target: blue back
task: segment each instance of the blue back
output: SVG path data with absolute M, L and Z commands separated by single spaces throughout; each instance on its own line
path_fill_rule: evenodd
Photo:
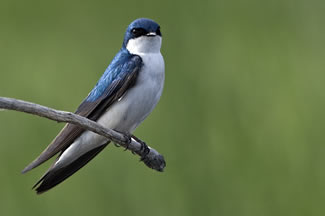
M 135 56 L 131 54 L 125 49 L 123 47 L 117 54 L 112 61 L 99 80 L 86 99 L 86 101 L 91 102 L 97 100 L 105 91 L 111 84 L 114 81 L 119 79 L 123 79 L 127 74 L 133 72 L 134 68 L 138 67 L 142 65 L 142 62 L 140 58 L 131 58 Z

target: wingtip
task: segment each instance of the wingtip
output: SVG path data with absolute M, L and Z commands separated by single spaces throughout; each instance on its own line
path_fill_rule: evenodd
M 24 168 L 21 172 L 23 174 L 35 168 L 47 160 L 48 160 L 48 158 L 46 159 L 43 158 L 42 155 L 41 155 Z
M 23 174 L 24 174 L 36 167 L 34 163 L 32 163 L 30 164 L 24 168 L 21 172 Z
M 24 168 L 21 172 L 21 174 L 25 174 L 27 172 L 31 170 L 31 168 L 29 168 L 28 166 Z

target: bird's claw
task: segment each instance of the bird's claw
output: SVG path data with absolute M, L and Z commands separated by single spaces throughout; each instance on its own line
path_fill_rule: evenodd
M 127 141 L 126 140 L 126 145 L 124 151 L 128 150 L 129 148 L 130 143 L 131 145 L 132 140 L 130 135 L 124 134 L 124 136 Z
M 144 161 L 149 153 L 150 153 L 150 149 L 148 147 L 145 142 L 141 141 L 140 144 L 141 144 L 140 153 L 141 151 L 141 156 L 140 161 Z

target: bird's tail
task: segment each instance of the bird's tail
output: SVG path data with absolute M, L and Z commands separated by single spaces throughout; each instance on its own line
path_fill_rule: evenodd
M 52 166 L 41 178 L 33 187 L 33 189 L 36 188 L 35 191 L 36 189 L 37 194 L 40 194 L 47 191 L 48 190 L 59 184 L 69 177 L 85 165 L 91 160 L 99 153 L 109 144 L 107 143 L 103 145 L 102 145 L 87 152 L 66 166 L 57 168 L 54 164 Z

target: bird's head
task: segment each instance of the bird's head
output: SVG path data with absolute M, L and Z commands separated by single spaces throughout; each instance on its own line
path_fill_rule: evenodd
M 150 19 L 144 18 L 140 18 L 135 20 L 129 25 L 127 29 L 124 37 L 123 48 L 126 48 L 129 52 L 133 54 L 150 53 L 155 53 L 160 52 L 162 37 L 160 30 L 160 26 L 154 21 Z

